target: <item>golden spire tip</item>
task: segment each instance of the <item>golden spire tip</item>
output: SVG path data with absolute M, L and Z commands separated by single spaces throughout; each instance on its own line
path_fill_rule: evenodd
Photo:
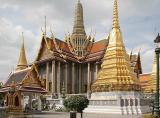
M 112 28 L 119 28 L 119 24 L 118 15 L 118 9 L 117 0 L 114 0 L 114 4 L 113 15 L 113 23 Z
M 19 71 L 17 70 L 21 70 L 27 68 L 28 64 L 27 65 L 27 61 L 25 53 L 24 40 L 23 31 L 22 33 L 22 38 L 21 49 L 20 50 L 19 59 L 16 70 Z

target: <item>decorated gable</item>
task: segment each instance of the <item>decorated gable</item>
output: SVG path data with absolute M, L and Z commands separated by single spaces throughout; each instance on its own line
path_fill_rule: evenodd
M 27 74 L 23 80 L 22 82 L 22 86 L 26 86 L 37 87 L 42 87 L 41 81 L 40 81 L 38 72 L 35 65 L 33 65 L 31 69 Z
M 43 38 L 45 37 L 42 37 L 41 46 L 39 50 L 38 55 L 36 61 L 48 59 L 48 58 L 52 57 L 52 54 L 50 48 L 50 44 L 49 46 L 50 42 L 48 45 L 47 41 L 48 40 Z

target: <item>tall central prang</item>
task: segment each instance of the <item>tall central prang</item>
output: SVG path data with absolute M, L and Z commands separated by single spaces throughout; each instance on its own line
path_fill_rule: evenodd
M 71 37 L 70 35 L 67 39 L 67 42 L 70 48 L 70 49 L 72 52 L 73 53 L 79 58 L 82 58 L 86 56 L 87 54 L 88 46 L 90 43 L 91 37 L 87 37 L 84 26 L 83 13 L 83 7 L 80 1 L 81 0 L 78 0 L 76 6 L 75 11 L 74 22 L 73 31 L 71 35 Z

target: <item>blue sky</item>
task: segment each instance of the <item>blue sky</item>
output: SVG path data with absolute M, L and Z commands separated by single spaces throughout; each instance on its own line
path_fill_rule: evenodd
M 41 29 L 44 25 L 44 16 L 47 16 L 47 35 L 50 36 L 49 30 L 51 26 L 56 36 L 64 41 L 64 35 L 72 32 L 73 20 L 74 16 L 74 12 L 76 0 L 13 0 L 0 0 L 0 52 L 1 56 L 0 61 L 0 78 L 2 81 L 6 80 L 10 72 L 14 70 L 18 61 L 19 51 L 20 46 L 22 37 L 21 36 L 21 32 L 24 32 L 25 43 L 27 58 L 29 63 L 35 60 L 39 46 L 42 34 Z M 127 52 L 129 52 L 133 49 L 134 54 L 135 52 L 136 54 L 141 47 L 141 57 L 143 69 L 144 73 L 150 72 L 152 68 L 153 59 L 154 51 L 154 46 L 153 41 L 156 37 L 158 32 L 160 32 L 160 7 L 159 9 L 160 0 L 118 0 L 119 13 L 120 25 L 122 31 L 123 37 Z M 84 16 L 85 28 L 88 35 L 90 34 L 91 29 L 96 32 L 95 38 L 97 41 L 106 37 L 109 33 L 111 29 L 112 23 L 113 0 L 81 0 L 84 10 Z

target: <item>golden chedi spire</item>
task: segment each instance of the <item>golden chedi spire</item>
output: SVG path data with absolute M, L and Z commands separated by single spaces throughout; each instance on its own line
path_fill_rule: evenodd
M 22 41 L 21 48 L 19 56 L 19 60 L 16 68 L 16 71 L 22 70 L 28 67 L 26 56 L 25 52 L 24 41 L 23 32 L 22 35 Z
M 137 78 L 136 79 L 136 75 L 133 71 L 130 66 L 130 62 L 129 57 L 126 52 L 125 47 L 123 43 L 122 34 L 120 30 L 118 19 L 118 15 L 117 0 L 114 0 L 113 20 L 113 22 L 112 29 L 109 35 L 109 44 L 105 53 L 101 67 L 101 69 L 98 74 L 96 81 L 93 84 L 91 88 L 92 88 L 92 92 L 98 92 L 117 91 L 131 91 L 140 90 L 139 82 Z

